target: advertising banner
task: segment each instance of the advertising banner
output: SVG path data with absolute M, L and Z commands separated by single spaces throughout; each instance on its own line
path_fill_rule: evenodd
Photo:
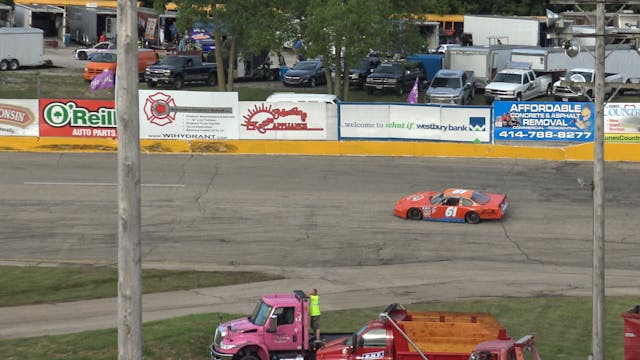
M 38 116 L 38 100 L 32 100 L 0 99 L 0 136 L 33 136 L 37 137 L 39 135 Z
M 239 126 L 238 113 L 238 92 L 202 92 L 162 90 L 139 90 L 140 132 L 141 139 L 163 139 L 188 140 L 239 139 L 238 130 Z
M 40 137 L 80 137 L 113 138 L 117 138 L 117 126 L 115 106 L 113 100 L 89 100 L 67 99 L 41 99 L 39 103 L 40 122 Z
M 604 138 L 605 142 L 629 143 L 640 143 L 640 103 L 607 103 L 604 109 Z
M 422 105 L 342 103 L 339 108 L 340 128 L 340 139 L 354 138 L 361 139 L 389 139 L 441 141 L 487 143 L 491 142 L 491 107 L 466 107 Z
M 556 102 L 519 102 L 498 101 L 494 103 L 494 140 L 553 141 L 588 142 L 593 141 L 594 123 L 594 113 L 593 103 L 577 102 L 572 103 Z
M 265 139 L 288 140 L 327 140 L 327 107 L 331 106 L 335 109 L 336 105 L 332 104 L 308 102 L 240 102 L 239 108 L 240 120 L 240 127 L 239 131 L 240 139 Z

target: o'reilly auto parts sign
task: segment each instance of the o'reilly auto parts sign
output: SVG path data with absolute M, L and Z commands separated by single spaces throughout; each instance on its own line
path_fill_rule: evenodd
M 82 137 L 113 138 L 117 138 L 117 126 L 115 104 L 114 100 L 90 100 L 68 99 L 41 99 L 39 104 L 40 120 L 40 136 L 45 137 Z

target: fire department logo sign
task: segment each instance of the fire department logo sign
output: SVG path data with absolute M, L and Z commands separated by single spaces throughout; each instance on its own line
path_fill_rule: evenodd
M 143 108 L 145 116 L 149 122 L 160 126 L 164 126 L 175 121 L 176 116 L 176 112 L 170 110 L 176 107 L 175 99 L 169 95 L 159 92 L 147 97 Z

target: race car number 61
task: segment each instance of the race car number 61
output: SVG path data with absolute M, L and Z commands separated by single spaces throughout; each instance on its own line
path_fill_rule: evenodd
M 446 209 L 445 216 L 450 217 L 455 217 L 457 212 L 457 207 L 449 207 Z

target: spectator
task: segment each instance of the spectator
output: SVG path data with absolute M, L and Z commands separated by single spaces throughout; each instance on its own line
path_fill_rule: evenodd
M 106 42 L 107 40 L 107 38 L 105 32 L 103 31 L 100 36 L 99 38 L 99 42 Z

